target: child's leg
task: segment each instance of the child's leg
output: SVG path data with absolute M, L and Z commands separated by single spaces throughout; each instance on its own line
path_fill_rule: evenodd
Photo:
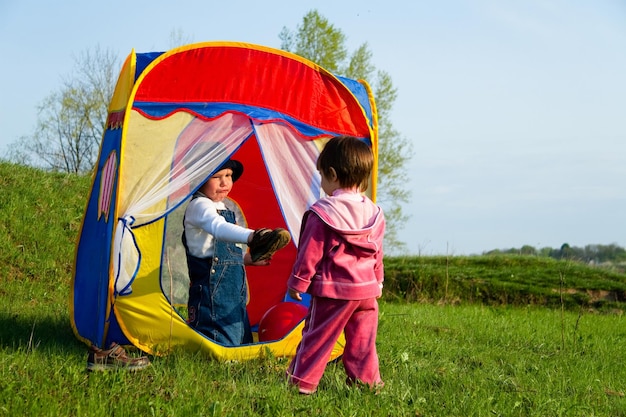
M 247 291 L 243 266 L 239 264 L 219 264 L 214 265 L 210 280 L 210 300 L 206 300 L 211 306 L 210 317 L 204 318 L 209 322 L 212 329 L 209 337 L 226 346 L 237 346 L 243 343 L 252 343 L 252 338 L 246 310 L 246 303 Z
M 291 363 L 287 372 L 290 383 L 299 386 L 301 393 L 311 393 L 315 391 L 319 383 L 336 342 L 340 336 L 346 323 L 352 314 L 354 301 L 350 301 L 313 297 L 309 309 L 302 335 L 302 339 L 299 345 L 295 356 Z
M 243 343 L 252 343 L 252 337 L 245 304 L 246 294 L 245 280 L 242 279 L 243 267 L 239 265 L 217 265 L 215 269 L 215 274 L 208 278 L 193 283 L 190 288 L 188 305 L 189 311 L 189 325 L 213 340 L 225 346 L 237 346 Z
M 378 304 L 375 298 L 359 301 L 359 305 L 354 312 L 348 321 L 345 328 L 346 345 L 342 359 L 349 380 L 354 382 L 360 381 L 372 387 L 382 385 L 382 382 L 379 371 L 379 363 L 376 348 L 376 343 L 378 320 Z

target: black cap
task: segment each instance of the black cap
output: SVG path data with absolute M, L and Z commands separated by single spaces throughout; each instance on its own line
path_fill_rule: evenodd
M 232 159 L 227 159 L 215 172 L 225 169 L 231 169 L 233 173 L 232 176 L 234 182 L 238 180 L 243 173 L 243 169 L 244 169 L 243 165 L 240 161 Z

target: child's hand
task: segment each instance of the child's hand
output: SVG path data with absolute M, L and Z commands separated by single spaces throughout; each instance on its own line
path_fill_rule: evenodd
M 270 264 L 270 259 L 262 260 L 256 261 L 258 262 L 253 262 L 251 256 L 249 252 L 247 252 L 244 256 L 244 265 L 249 266 L 266 266 Z
M 290 288 L 289 287 L 288 292 L 290 297 L 296 300 L 301 301 L 302 301 L 301 293 L 298 292 Z

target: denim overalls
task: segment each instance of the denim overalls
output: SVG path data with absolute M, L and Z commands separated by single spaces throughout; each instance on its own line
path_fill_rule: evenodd
M 197 258 L 189 253 L 184 232 L 182 238 L 186 251 L 190 281 L 189 298 L 188 303 L 189 325 L 213 340 L 225 346 L 235 346 L 253 341 L 246 308 L 247 292 L 246 276 L 243 261 L 242 249 L 234 243 L 215 241 L 213 258 Z M 218 214 L 222 216 L 230 223 L 235 223 L 235 213 L 229 210 L 218 210 Z

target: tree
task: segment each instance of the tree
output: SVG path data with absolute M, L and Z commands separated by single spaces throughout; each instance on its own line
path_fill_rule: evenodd
M 282 49 L 307 58 L 335 74 L 355 79 L 366 79 L 372 88 L 378 112 L 379 130 L 379 150 L 378 201 L 385 209 L 387 224 L 385 240 L 386 247 L 394 252 L 406 250 L 406 244 L 398 239 L 398 231 L 408 218 L 402 209 L 402 204 L 409 201 L 410 191 L 402 187 L 409 182 L 405 168 L 413 153 L 412 146 L 392 125 L 390 114 L 398 94 L 388 73 L 376 69 L 372 63 L 372 54 L 365 42 L 350 55 L 345 45 L 346 36 L 331 24 L 314 9 L 305 15 L 302 22 L 294 32 L 285 26 L 279 34 Z
M 18 142 L 10 144 L 8 150 L 8 159 L 13 162 L 26 165 L 38 166 L 45 169 L 73 173 L 83 173 L 91 170 L 95 164 L 101 140 L 104 134 L 108 111 L 108 105 L 113 94 L 120 66 L 119 58 L 111 50 L 104 50 L 98 46 L 92 51 L 86 50 L 75 59 L 73 72 L 64 79 L 60 89 L 49 94 L 38 106 L 38 119 L 33 135 L 21 137 Z M 174 48 L 191 42 L 191 38 L 179 29 L 170 33 L 170 47 Z
M 9 153 L 10 159 L 16 162 L 25 163 L 51 170 L 72 173 L 83 173 L 91 170 L 96 162 L 100 144 L 105 128 L 108 106 L 114 90 L 119 68 L 118 58 L 111 52 L 97 47 L 93 52 L 85 51 L 75 58 L 75 68 L 71 75 L 64 80 L 61 88 L 45 98 L 38 107 L 38 119 L 33 135 L 20 138 L 19 142 L 10 145 Z

